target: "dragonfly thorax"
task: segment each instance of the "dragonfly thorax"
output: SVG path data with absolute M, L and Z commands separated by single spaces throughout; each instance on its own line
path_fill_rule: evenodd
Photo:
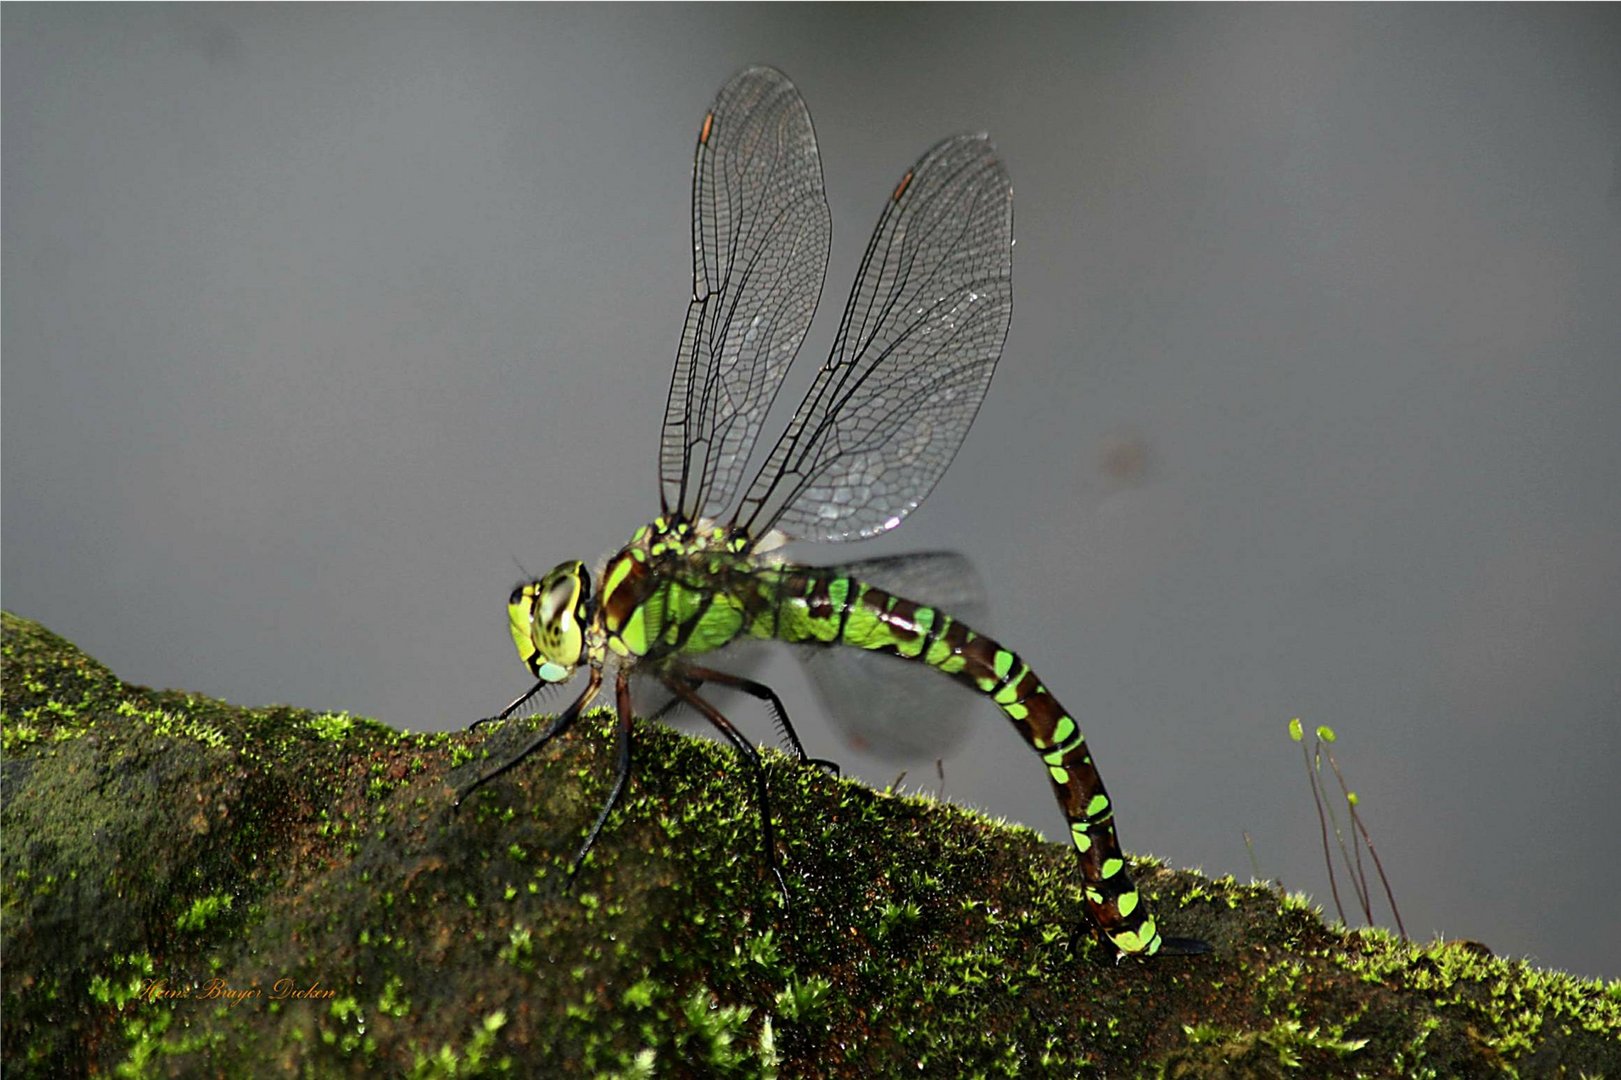
M 585 659 L 587 631 L 593 612 L 590 576 L 582 562 L 576 560 L 560 564 L 542 578 L 521 584 L 513 590 L 508 603 L 510 631 L 520 656 L 535 677 L 547 682 L 565 682 Z
M 660 661 L 677 653 L 696 654 L 725 645 L 745 627 L 741 598 L 733 593 L 734 584 L 754 566 L 747 535 L 703 518 L 695 524 L 674 516 L 662 516 L 636 532 L 628 545 L 605 563 L 596 615 L 605 649 L 628 661 Z

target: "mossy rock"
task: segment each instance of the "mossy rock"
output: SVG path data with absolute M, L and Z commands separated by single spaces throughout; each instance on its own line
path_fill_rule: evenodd
M 762 859 L 754 803 L 733 751 L 648 723 L 638 730 L 633 784 L 570 890 L 564 872 L 613 777 L 613 738 L 600 713 L 452 811 L 453 789 L 533 735 L 534 720 L 454 734 L 409 734 L 344 714 L 238 707 L 196 695 L 128 686 L 59 637 L 9 613 L 4 620 L 4 1061 L 8 1075 L 813 1076 L 1621 1076 L 1621 984 L 1580 981 L 1456 943 L 1403 944 L 1384 932 L 1331 930 L 1300 898 L 1139 861 L 1134 869 L 1168 933 L 1207 940 L 1212 953 L 1117 963 L 1085 926 L 1071 854 L 1026 830 L 923 797 L 885 794 L 767 754 L 787 900 Z

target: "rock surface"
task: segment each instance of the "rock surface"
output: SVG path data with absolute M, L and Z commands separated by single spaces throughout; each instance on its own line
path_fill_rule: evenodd
M 1085 928 L 1069 849 L 949 804 L 882 793 L 767 755 L 787 903 L 763 861 L 753 798 L 731 750 L 648 723 L 639 729 L 632 785 L 570 890 L 564 872 L 612 781 L 613 739 L 596 715 L 451 812 L 453 789 L 519 744 L 536 724 L 516 721 L 471 733 L 412 735 L 345 714 L 239 707 L 188 693 L 132 687 L 40 625 L 7 614 L 4 624 L 4 1058 L 8 1075 L 811 1076 L 1621 1076 L 1621 984 L 1585 981 L 1496 958 L 1471 942 L 1402 943 L 1384 932 L 1331 930 L 1299 897 L 1141 862 L 1134 869 L 1166 932 L 1209 941 L 1211 954 L 1116 964 Z

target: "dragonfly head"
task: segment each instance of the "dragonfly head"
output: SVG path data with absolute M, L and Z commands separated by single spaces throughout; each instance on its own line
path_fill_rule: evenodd
M 554 683 L 567 681 L 585 658 L 585 634 L 591 615 L 591 577 L 581 561 L 561 563 L 541 579 L 522 583 L 513 590 L 508 603 L 510 631 L 520 656 L 536 679 Z

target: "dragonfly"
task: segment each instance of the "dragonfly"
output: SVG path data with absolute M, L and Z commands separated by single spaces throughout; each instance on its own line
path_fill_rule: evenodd
M 516 754 L 472 781 L 456 804 L 565 732 L 611 682 L 616 707 L 616 772 L 609 796 L 569 870 L 572 879 L 630 778 L 634 716 L 631 677 L 656 679 L 670 699 L 703 715 L 738 751 L 752 773 L 767 860 L 784 890 L 759 752 L 700 691 L 706 686 L 732 688 L 766 703 L 799 761 L 809 761 L 778 696 L 765 684 L 709 665 L 723 647 L 748 639 L 868 651 L 927 667 L 992 701 L 1042 760 L 1080 863 L 1085 909 L 1121 957 L 1177 951 L 1179 939 L 1165 939 L 1130 875 L 1114 824 L 1114 809 L 1079 725 L 1019 654 L 935 607 L 862 579 L 861 564 L 805 566 L 782 557 L 788 541 L 843 542 L 875 537 L 898 527 L 934 488 L 961 445 L 986 394 L 1010 324 L 1013 204 L 1009 175 L 986 135 L 960 135 L 938 142 L 904 173 L 886 200 L 863 256 L 829 356 L 785 429 L 745 486 L 742 481 L 767 415 L 809 328 L 829 261 L 831 224 L 817 143 L 807 107 L 792 81 L 772 67 L 744 69 L 725 84 L 702 119 L 695 151 L 691 200 L 693 286 L 670 384 L 659 451 L 661 513 L 597 568 L 570 560 L 512 590 L 507 607 L 511 636 L 535 683 L 491 720 L 507 719 L 543 691 L 584 674 L 584 689 Z

